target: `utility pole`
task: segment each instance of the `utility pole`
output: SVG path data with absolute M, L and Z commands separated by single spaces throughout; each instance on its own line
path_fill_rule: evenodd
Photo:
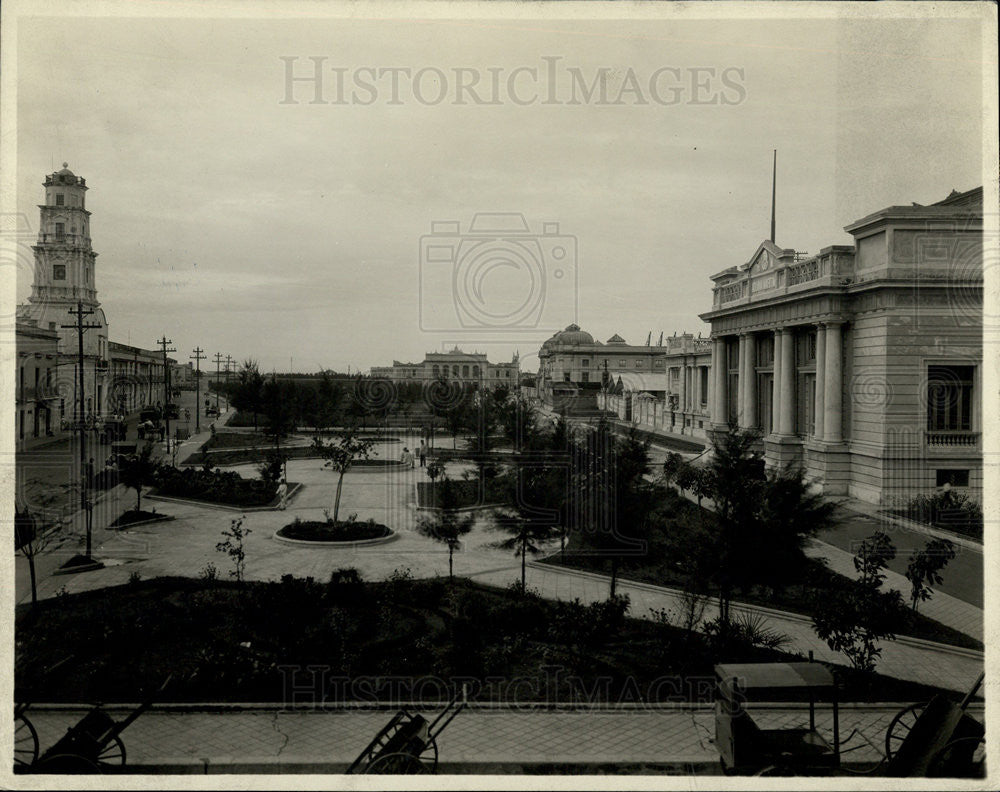
M 61 326 L 69 329 L 76 328 L 78 336 L 78 362 L 77 366 L 79 383 L 78 404 L 79 413 L 77 423 L 79 434 L 79 451 L 81 478 L 81 507 L 86 513 L 86 558 L 91 558 L 92 542 L 92 515 L 89 505 L 88 493 L 90 485 L 87 466 L 85 445 L 86 441 L 84 382 L 84 359 L 83 336 L 84 332 L 89 329 L 100 329 L 103 325 L 91 323 L 84 324 L 83 319 L 84 315 L 92 315 L 95 311 L 83 309 L 82 301 L 78 301 L 76 309 L 68 311 L 69 315 L 76 317 L 76 323 Z
M 216 385 L 215 402 L 216 414 L 218 417 L 219 407 L 219 393 L 221 386 L 220 367 L 223 357 L 221 353 L 217 352 L 214 357 L 214 361 L 216 365 Z
M 199 347 L 197 347 L 190 359 L 194 359 L 196 363 L 195 379 L 196 383 L 196 433 L 200 433 L 200 413 L 201 409 L 200 404 L 200 360 L 205 359 L 204 350 Z
M 229 377 L 231 369 L 231 365 L 233 361 L 230 355 L 227 354 L 226 357 L 225 378 L 226 394 L 226 403 L 227 413 L 230 408 L 230 405 L 228 397 L 228 385 Z
M 169 367 L 167 356 L 167 352 L 177 350 L 166 345 L 173 342 L 164 336 L 160 340 L 156 342 L 162 349 L 164 372 L 164 405 L 165 435 L 167 443 L 167 449 L 169 450 L 171 441 L 170 434 L 170 413 L 169 409 L 170 395 L 169 390 L 170 386 Z

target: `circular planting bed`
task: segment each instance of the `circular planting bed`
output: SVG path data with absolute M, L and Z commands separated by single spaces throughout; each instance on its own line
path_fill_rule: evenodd
M 389 541 L 397 536 L 391 529 L 384 525 L 370 520 L 363 522 L 340 521 L 336 523 L 324 521 L 301 521 L 290 523 L 274 533 L 276 539 L 287 542 L 315 545 L 372 544 Z

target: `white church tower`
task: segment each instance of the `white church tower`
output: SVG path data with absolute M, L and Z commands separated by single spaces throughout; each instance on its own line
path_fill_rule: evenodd
M 64 397 L 62 407 L 65 418 L 72 417 L 79 399 L 78 340 L 75 312 L 79 303 L 87 313 L 83 318 L 84 325 L 100 325 L 83 333 L 85 414 L 103 415 L 108 394 L 108 324 L 97 297 L 95 264 L 97 255 L 91 248 L 90 213 L 86 208 L 86 181 L 74 174 L 63 162 L 63 169 L 47 176 L 44 182 L 45 200 L 40 206 L 40 229 L 34 252 L 34 278 L 28 304 L 20 307 L 19 315 L 34 322 L 39 327 L 53 329 L 59 333 L 58 381 Z

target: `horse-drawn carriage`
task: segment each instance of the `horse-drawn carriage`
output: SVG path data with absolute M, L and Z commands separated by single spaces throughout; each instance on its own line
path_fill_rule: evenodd
M 829 670 L 818 662 L 723 664 L 716 666 L 716 743 L 724 773 L 751 775 L 831 775 L 840 773 L 881 774 L 892 777 L 981 777 L 985 769 L 984 726 L 965 711 L 982 683 L 983 675 L 959 704 L 939 694 L 929 701 L 904 708 L 891 721 L 884 736 L 885 752 L 878 764 L 863 770 L 853 770 L 842 766 L 843 754 L 865 747 L 864 743 L 848 747 L 856 731 L 841 741 L 837 682 Z M 753 702 L 808 703 L 808 722 L 778 729 L 762 729 L 753 715 Z M 832 735 L 820 733 L 816 725 L 816 706 L 825 703 L 831 707 Z
M 366 746 L 347 770 L 348 774 L 409 774 L 436 773 L 439 756 L 437 738 L 454 717 L 465 707 L 465 700 L 459 703 L 457 694 L 433 721 L 429 722 L 424 716 L 404 709 L 397 712 Z
M 151 699 L 140 704 L 121 720 L 116 720 L 99 704 L 94 706 L 53 745 L 41 753 L 38 733 L 28 716 L 30 703 L 15 704 L 14 716 L 15 724 L 14 773 L 77 774 L 119 773 L 126 764 L 126 750 L 120 734 L 153 705 Z M 170 681 L 169 677 L 160 688 L 161 693 Z

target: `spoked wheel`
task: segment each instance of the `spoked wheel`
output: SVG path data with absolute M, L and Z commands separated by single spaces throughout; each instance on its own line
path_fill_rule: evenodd
M 115 736 L 103 749 L 97 756 L 97 761 L 103 772 L 114 772 L 115 769 L 125 765 L 126 761 L 126 753 L 124 744 L 120 738 Z
M 899 749 L 926 707 L 926 703 L 916 703 L 902 710 L 894 716 L 887 729 L 885 738 L 886 760 L 891 760 Z
M 396 752 L 380 756 L 368 764 L 365 770 L 365 774 L 387 774 L 400 775 L 423 774 L 431 772 L 429 768 L 416 756 L 410 753 L 402 752 Z
M 974 778 L 985 778 L 985 740 L 982 736 L 958 739 L 948 744 L 933 756 L 928 766 L 927 776 L 936 778 L 949 777 Z
M 39 740 L 37 732 L 29 719 L 24 714 L 16 715 L 15 722 L 14 747 L 14 772 L 22 772 L 37 761 L 39 752 Z

